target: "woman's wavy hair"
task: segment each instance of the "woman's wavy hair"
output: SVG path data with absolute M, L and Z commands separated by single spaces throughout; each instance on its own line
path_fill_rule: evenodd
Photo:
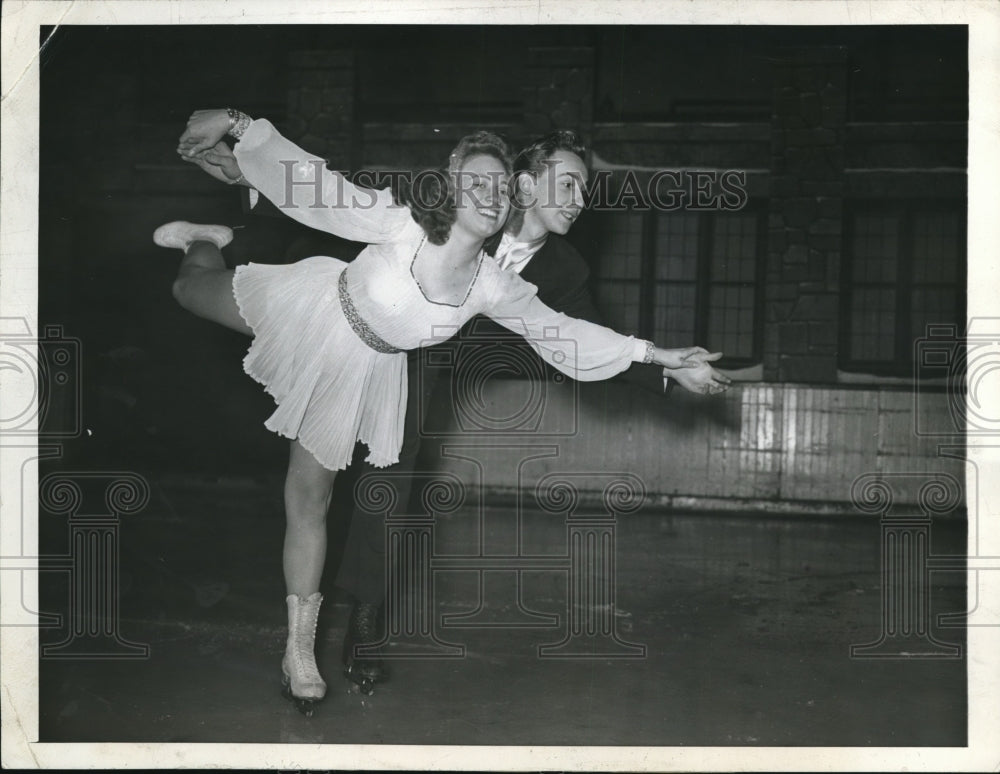
M 427 170 L 414 175 L 412 180 L 402 178 L 395 193 L 396 202 L 409 207 L 413 219 L 421 226 L 431 244 L 442 245 L 449 239 L 451 227 L 456 219 L 456 193 L 454 175 L 470 157 L 483 155 L 499 160 L 509 175 L 512 170 L 512 156 L 510 148 L 500 136 L 488 131 L 479 131 L 462 138 L 450 154 L 447 168 Z

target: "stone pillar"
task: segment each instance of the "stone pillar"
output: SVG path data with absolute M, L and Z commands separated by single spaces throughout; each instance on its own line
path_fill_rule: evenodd
M 594 78 L 594 50 L 589 47 L 531 47 L 528 52 L 523 88 L 524 120 L 523 132 L 528 139 L 559 129 L 569 129 L 577 132 L 587 147 L 592 139 Z
M 352 170 L 358 157 L 354 134 L 355 86 L 355 67 L 353 50 L 337 51 L 292 51 L 289 58 L 288 113 L 288 132 L 291 139 L 311 152 L 326 159 L 331 168 L 342 171 Z
M 770 215 L 766 282 L 764 376 L 769 381 L 812 382 L 836 382 L 839 312 L 839 274 L 841 258 L 847 87 L 847 48 L 840 45 L 783 50 L 775 62 L 773 84 Z

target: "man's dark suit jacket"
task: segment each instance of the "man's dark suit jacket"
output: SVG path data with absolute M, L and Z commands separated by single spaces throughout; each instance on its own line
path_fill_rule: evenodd
M 538 287 L 538 298 L 548 306 L 571 317 L 582 319 L 602 325 L 606 325 L 601 314 L 594 305 L 589 286 L 590 271 L 586 261 L 568 240 L 555 234 L 550 234 L 545 243 L 522 270 L 520 277 Z M 664 391 L 663 367 L 652 364 L 635 363 L 618 377 L 661 395 Z M 499 335 L 500 326 L 496 326 Z

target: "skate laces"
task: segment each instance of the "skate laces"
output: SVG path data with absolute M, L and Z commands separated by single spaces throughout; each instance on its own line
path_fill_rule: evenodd
M 311 627 L 304 629 L 301 614 L 304 606 L 299 608 L 300 616 L 296 622 L 297 635 L 293 643 L 292 654 L 298 680 L 304 683 L 325 685 L 319 673 L 314 654 L 314 648 L 318 623 L 318 610 L 310 606 L 309 617 L 311 621 Z

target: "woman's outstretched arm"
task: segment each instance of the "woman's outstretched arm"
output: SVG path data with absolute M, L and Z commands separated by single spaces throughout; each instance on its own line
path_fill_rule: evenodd
M 194 112 L 179 143 L 178 153 L 190 160 L 211 152 L 226 133 L 238 139 L 233 154 L 243 178 L 287 215 L 307 226 L 355 241 L 375 244 L 388 241 L 409 216 L 407 209 L 394 203 L 390 191 L 357 187 L 340 173 L 327 169 L 325 161 L 302 149 L 282 136 L 269 121 L 262 119 L 253 120 L 238 111 L 210 110 Z
M 666 368 L 677 369 L 697 368 L 722 357 L 722 353 L 711 353 L 700 347 L 664 349 L 644 340 L 618 333 L 609 328 L 555 311 L 537 299 L 537 288 L 514 274 L 501 273 L 498 278 L 495 296 L 487 313 L 495 321 L 525 338 L 545 361 L 575 379 L 582 381 L 596 381 L 610 378 L 625 370 L 634 362 L 651 362 Z

